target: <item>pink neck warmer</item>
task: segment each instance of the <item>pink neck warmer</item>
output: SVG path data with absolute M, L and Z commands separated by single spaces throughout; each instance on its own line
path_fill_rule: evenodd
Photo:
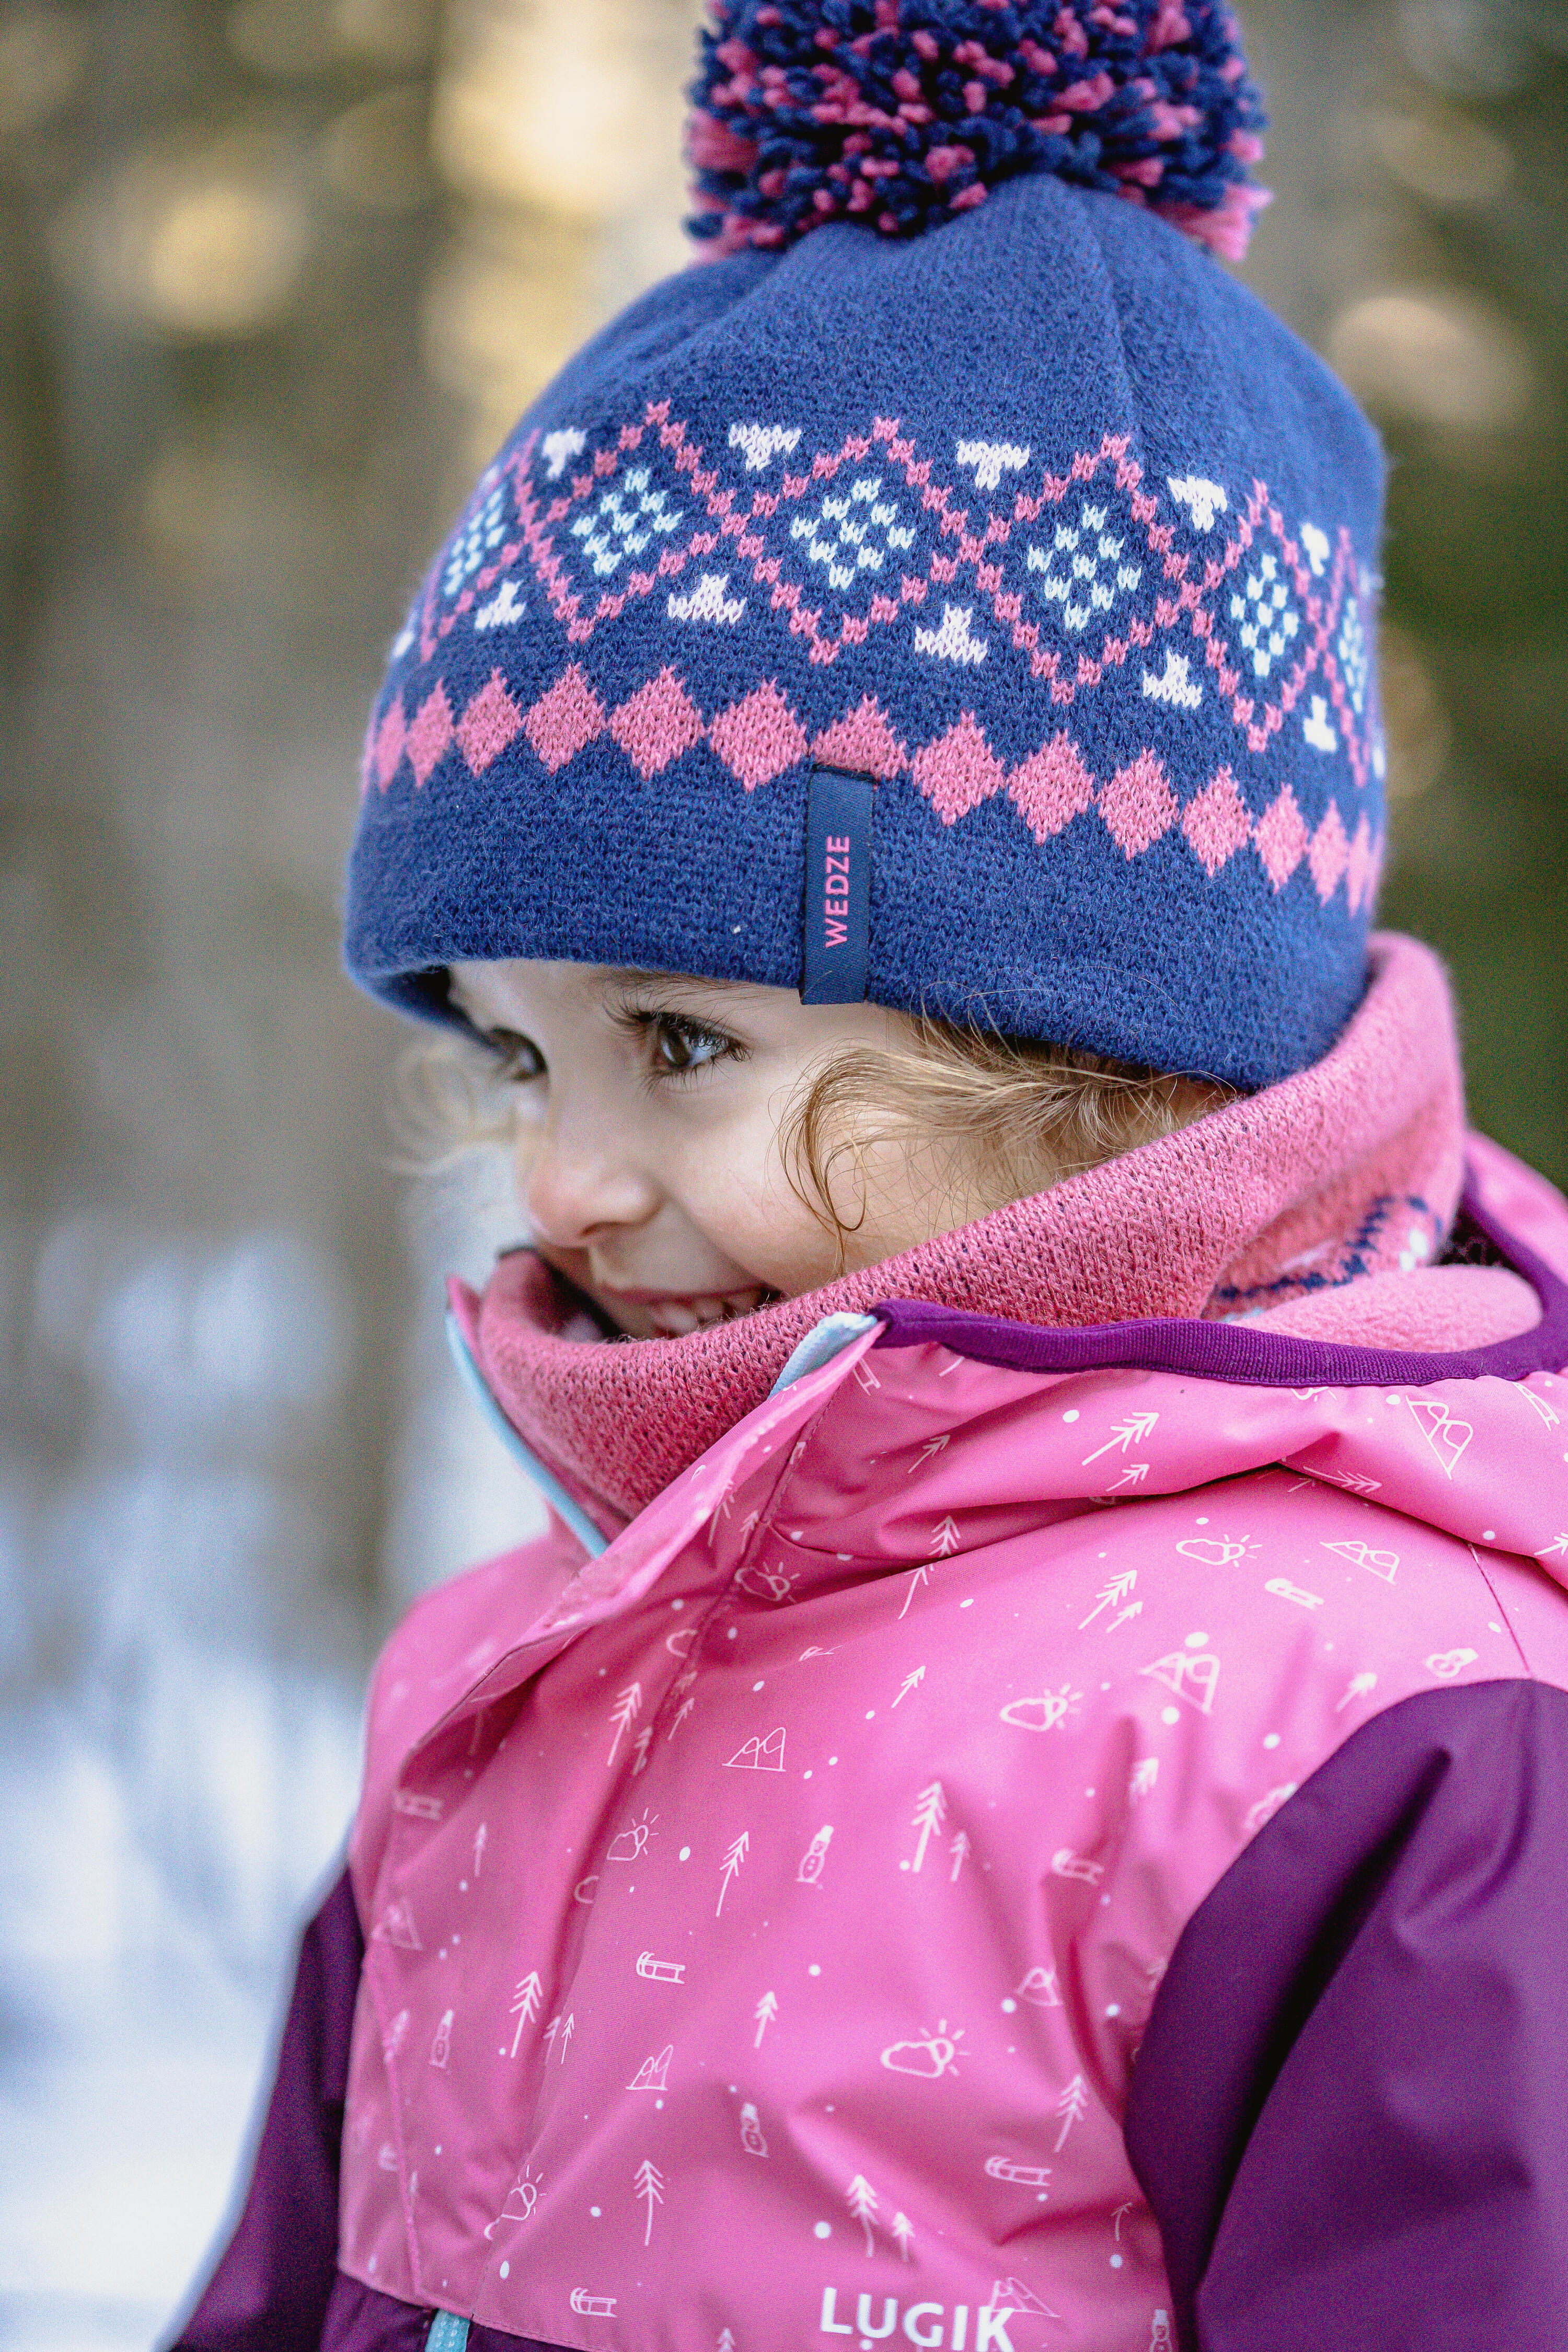
M 1510 1275 L 1459 1268 L 1398 1281 L 1438 1256 L 1462 1188 L 1463 1088 L 1447 986 L 1436 957 L 1409 939 L 1374 937 L 1368 993 L 1336 1046 L 1315 1066 L 1183 1129 L 824 1288 L 682 1339 L 584 1342 L 562 1336 L 581 1302 L 529 1252 L 502 1258 L 481 1297 L 455 1284 L 452 1300 L 492 1388 L 520 1433 L 596 1517 L 633 1515 L 765 1395 L 798 1341 L 825 1316 L 902 1296 L 1044 1326 L 1082 1326 L 1154 1317 L 1266 1317 L 1269 1325 L 1327 1339 L 1356 1337 L 1365 1299 L 1380 1343 L 1417 1348 L 1477 1343 L 1530 1327 L 1538 1311 L 1533 1293 Z

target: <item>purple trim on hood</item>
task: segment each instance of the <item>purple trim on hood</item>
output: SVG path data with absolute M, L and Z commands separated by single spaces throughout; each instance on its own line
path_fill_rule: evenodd
M 1169 1317 L 1079 1328 L 1041 1328 L 908 1298 L 879 1302 L 872 1310 L 884 1325 L 876 1347 L 939 1344 L 973 1360 L 1025 1371 L 1053 1374 L 1129 1367 L 1260 1387 L 1301 1388 L 1424 1385 L 1489 1375 L 1517 1381 L 1536 1370 L 1559 1371 L 1568 1361 L 1568 1284 L 1483 1207 L 1473 1181 L 1462 1196 L 1460 1214 L 1538 1292 L 1542 1318 L 1531 1331 L 1468 1350 L 1426 1353 L 1319 1341 L 1222 1321 Z
M 1568 2338 L 1568 1942 L 1563 1866 L 1568 1845 L 1568 1693 L 1510 1679 L 1415 1695 L 1366 1724 L 1310 1777 L 1236 1860 L 1177 1939 L 1132 2074 L 1125 2131 L 1131 2162 L 1160 2225 L 1182 2352 L 1374 2352 L 1412 2346 L 1555 2352 Z

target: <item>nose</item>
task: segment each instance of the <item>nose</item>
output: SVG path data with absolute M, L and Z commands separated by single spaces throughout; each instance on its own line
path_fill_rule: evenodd
M 658 1188 L 647 1172 L 607 1135 L 601 1121 L 586 1122 L 556 1099 L 553 1088 L 551 1104 L 542 1120 L 520 1133 L 516 1159 L 519 1197 L 532 1229 L 540 1240 L 560 1249 L 582 1249 L 607 1228 L 641 1226 L 652 1218 L 658 1205 Z

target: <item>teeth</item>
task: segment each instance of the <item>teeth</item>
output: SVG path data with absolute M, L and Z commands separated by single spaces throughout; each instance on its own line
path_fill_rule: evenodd
M 684 1336 L 699 1328 L 696 1314 L 689 1305 L 674 1301 L 662 1301 L 649 1307 L 648 1317 L 655 1328 L 669 1336 Z
M 765 1294 L 761 1286 L 729 1294 L 697 1296 L 686 1300 L 665 1300 L 649 1307 L 649 1320 L 656 1329 L 668 1336 L 683 1336 L 700 1328 L 706 1328 L 752 1312 Z

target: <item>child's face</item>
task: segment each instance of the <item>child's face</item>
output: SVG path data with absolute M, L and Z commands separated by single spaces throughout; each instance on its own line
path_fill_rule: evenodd
M 517 961 L 455 965 L 452 994 L 476 1027 L 494 1044 L 514 1088 L 518 1192 L 541 1254 L 632 1336 L 678 1336 L 782 1297 L 799 1296 L 967 1221 L 984 1205 L 949 1155 L 939 1169 L 901 1147 L 874 1146 L 865 1157 L 866 1213 L 840 1258 L 836 1240 L 788 1183 L 778 1146 L 780 1125 L 815 1066 L 837 1047 L 908 1043 L 898 1016 L 872 1005 L 805 1007 L 795 992 L 566 963 Z

